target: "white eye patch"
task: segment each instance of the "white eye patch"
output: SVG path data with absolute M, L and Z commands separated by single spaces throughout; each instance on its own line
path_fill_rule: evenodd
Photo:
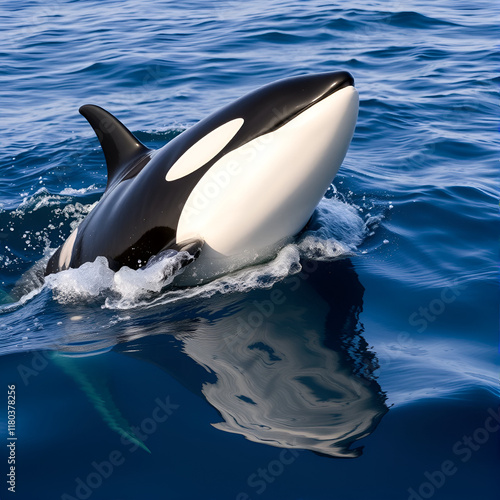
M 174 181 L 194 172 L 216 156 L 233 138 L 242 126 L 244 122 L 244 118 L 237 118 L 226 123 L 213 130 L 188 149 L 172 166 L 169 170 L 166 176 L 166 181 Z

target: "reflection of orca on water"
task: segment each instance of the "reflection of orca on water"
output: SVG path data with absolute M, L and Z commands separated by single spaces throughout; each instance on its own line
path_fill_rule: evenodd
M 195 321 L 186 320 L 172 325 L 156 326 L 144 337 L 115 346 L 115 350 L 158 364 L 191 390 L 202 394 L 220 413 L 222 421 L 213 425 L 218 429 L 242 435 L 255 442 L 286 448 L 306 449 L 333 457 L 357 457 L 362 448 L 350 448 L 356 441 L 372 432 L 386 411 L 385 397 L 373 376 L 376 360 L 363 338 L 358 316 L 362 310 L 363 288 L 350 261 L 342 260 L 335 262 L 302 261 L 303 271 L 274 285 L 271 289 L 254 290 L 243 295 L 224 294 L 211 297 L 204 313 Z M 182 344 L 183 350 L 197 365 L 192 363 L 168 342 L 161 341 L 170 338 L 153 334 L 167 333 L 176 330 L 175 336 Z

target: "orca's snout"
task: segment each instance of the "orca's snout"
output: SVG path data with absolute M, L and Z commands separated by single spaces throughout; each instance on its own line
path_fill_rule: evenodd
M 297 91 L 296 98 L 302 100 L 302 105 L 304 110 L 340 90 L 350 86 L 354 86 L 354 79 L 350 73 L 346 71 L 337 71 L 335 72 L 315 74 L 297 78 L 296 82 L 298 86 L 295 90 Z
M 342 89 L 354 85 L 354 79 L 350 73 L 346 71 L 331 72 L 297 76 L 279 81 L 264 87 L 244 98 L 248 111 L 248 115 L 255 114 L 261 124 L 265 122 L 267 131 L 271 131 L 281 126 L 324 99 Z M 256 114 L 255 109 L 260 110 Z
M 350 73 L 346 71 L 340 71 L 317 75 L 321 83 L 319 84 L 324 84 L 325 88 L 322 98 L 327 97 L 337 91 L 349 86 L 354 86 L 354 79 Z

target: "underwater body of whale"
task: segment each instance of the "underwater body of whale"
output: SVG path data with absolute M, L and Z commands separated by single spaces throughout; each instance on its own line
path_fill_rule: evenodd
M 82 265 L 104 255 L 113 271 L 125 266 L 137 269 L 165 254 L 187 250 L 185 264 L 197 259 L 189 268 L 191 283 L 201 282 L 270 257 L 285 243 L 304 228 L 342 163 L 353 135 L 358 113 L 358 96 L 352 76 L 346 72 L 333 72 L 289 78 L 270 84 L 246 95 L 183 132 L 159 150 L 149 150 L 118 120 L 102 108 L 92 105 L 81 106 L 80 111 L 96 132 L 106 159 L 108 174 L 106 191 L 97 205 L 48 261 L 46 275 Z

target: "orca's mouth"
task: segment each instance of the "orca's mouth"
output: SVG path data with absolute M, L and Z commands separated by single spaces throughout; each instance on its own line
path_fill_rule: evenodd
M 295 91 L 300 100 L 301 93 L 305 95 L 301 105 L 295 107 L 295 109 L 275 123 L 273 127 L 268 130 L 268 132 L 273 132 L 292 120 L 302 113 L 340 90 L 350 86 L 354 87 L 354 79 L 350 73 L 346 71 L 337 71 L 339 72 L 317 74 L 304 77 L 297 77 Z M 314 89 L 312 96 L 310 93 L 310 88 Z M 290 83 L 294 80 L 290 78 Z M 307 94 L 309 99 L 305 98 Z
M 328 97 L 334 93 L 340 90 L 349 86 L 354 86 L 354 79 L 350 73 L 345 71 L 342 71 L 331 74 L 336 76 L 332 79 L 330 87 L 325 91 L 317 101 L 311 103 L 312 105 Z

